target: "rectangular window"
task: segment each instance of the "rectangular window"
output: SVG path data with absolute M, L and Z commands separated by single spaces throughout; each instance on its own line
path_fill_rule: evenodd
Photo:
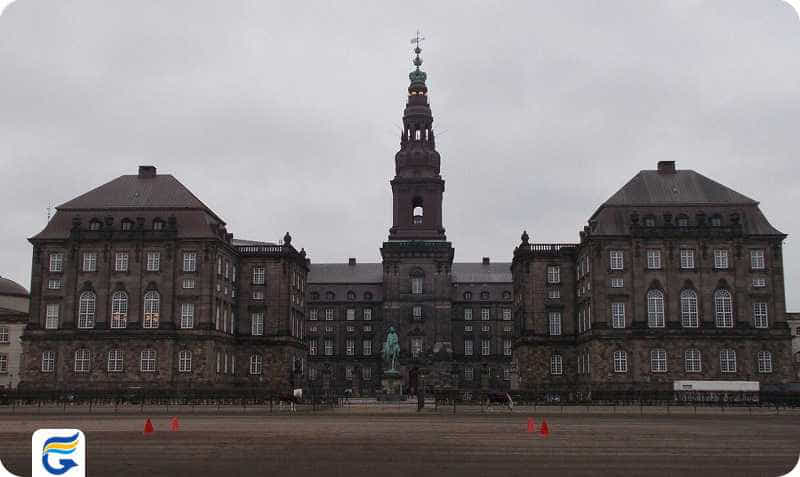
M 648 249 L 647 252 L 647 269 L 661 269 L 661 255 L 660 250 Z
M 560 354 L 553 354 L 551 357 L 551 375 L 563 375 L 563 360 Z
M 97 252 L 84 252 L 83 255 L 83 264 L 82 271 L 87 272 L 95 272 L 97 269 Z
M 464 370 L 464 377 L 465 381 L 472 381 L 474 377 L 474 372 L 472 367 L 465 367 Z
M 490 319 L 490 309 L 485 307 L 481 309 L 481 320 L 484 321 L 489 321 Z
M 309 341 L 309 355 L 314 356 L 316 356 L 318 352 L 317 343 L 317 339 L 313 339 Z
M 318 317 L 318 310 L 314 308 L 313 308 L 309 310 L 309 320 L 313 321 L 317 321 Z
M 365 356 L 371 356 L 372 354 L 372 340 L 363 340 L 362 345 L 362 354 Z
M 422 320 L 422 306 L 418 305 L 414 305 L 412 309 L 412 316 L 414 320 Z
M 467 356 L 472 356 L 473 354 L 473 341 L 471 340 L 465 340 L 464 343 L 464 355 Z
M 482 339 L 481 344 L 481 354 L 482 356 L 486 356 L 490 355 L 490 340 L 488 339 Z
M 90 364 L 90 353 L 88 349 L 81 349 L 75 352 L 74 371 L 77 372 L 88 372 Z
M 701 372 L 701 355 L 699 350 L 695 349 L 690 349 L 685 352 L 685 366 L 686 372 Z
M 365 333 L 372 332 L 372 326 L 370 325 L 364 325 L 363 330 Z
M 41 372 L 54 372 L 55 356 L 55 352 L 51 351 L 45 351 L 42 353 L 41 366 Z
M 349 356 L 353 356 L 355 353 L 355 341 L 352 339 L 347 339 L 345 345 L 346 343 L 346 355 Z
M 0 374 L 4 374 L 8 373 L 8 356 L 5 354 L 0 354 Z
M 415 295 L 419 295 L 423 293 L 423 279 L 420 277 L 413 277 L 411 280 L 411 293 Z
M 60 304 L 56 303 L 47 304 L 46 311 L 45 329 L 58 329 L 59 326 Z
M 736 354 L 734 350 L 729 349 L 725 349 L 720 352 L 720 368 L 721 372 L 726 373 L 736 373 Z
M 714 249 L 714 269 L 728 269 L 729 265 L 728 258 L 728 251 L 721 249 Z
M 345 369 L 345 379 L 349 381 L 353 379 L 353 367 L 351 366 L 346 366 Z
M 325 311 L 325 317 L 326 321 L 332 321 L 334 318 L 334 310 L 331 308 L 326 308 Z
M 265 285 L 265 269 L 262 267 L 254 267 L 252 270 L 252 284 L 257 285 Z
M 613 288 L 623 288 L 624 286 L 624 279 L 620 278 L 612 278 L 610 281 L 610 287 Z
M 651 372 L 658 373 L 667 371 L 666 356 L 666 351 L 662 349 L 658 349 L 656 350 L 652 350 L 650 354 L 651 368 Z
M 183 285 L 183 289 L 194 289 L 196 285 L 195 279 L 191 278 L 185 278 L 184 277 L 182 287 Z
M 467 321 L 471 321 L 472 319 L 472 309 L 470 308 L 465 308 L 464 311 L 464 320 Z
M 548 298 L 551 299 L 560 299 L 560 289 L 558 288 L 552 288 L 548 290 Z
M 503 341 L 503 355 L 506 356 L 512 356 L 512 340 L 506 337 Z
M 363 369 L 362 367 L 362 380 L 365 381 L 370 381 L 372 378 L 372 368 L 368 367 L 364 367 Z
M 760 351 L 758 354 L 758 367 L 759 373 L 772 373 L 772 354 L 767 351 Z
M 613 250 L 609 252 L 610 270 L 624 270 L 624 265 L 623 252 L 618 250 Z
M 324 352 L 326 356 L 332 356 L 334 353 L 334 347 L 333 340 L 331 339 L 325 339 L 324 344 Z
M 549 332 L 550 336 L 561 336 L 561 312 L 549 312 L 548 315 L 549 328 Z
M 512 318 L 512 313 L 510 308 L 503 308 L 502 311 L 502 317 L 503 321 L 510 321 Z
M 346 320 L 349 321 L 354 321 L 355 319 L 355 309 L 351 308 L 347 308 L 349 309 L 346 309 Z
M 695 251 L 692 249 L 680 249 L 680 269 L 695 269 Z
M 560 277 L 560 266 L 547 266 L 547 282 L 551 284 L 557 284 L 561 282 Z
M 49 257 L 49 272 L 62 272 L 63 268 L 64 254 L 62 253 L 52 253 Z
M 147 252 L 146 271 L 160 271 L 160 252 Z
M 259 300 L 264 300 L 264 290 L 260 289 L 253 289 L 251 294 L 252 300 L 261 301 Z
M 193 328 L 194 322 L 194 315 L 195 307 L 194 303 L 182 303 L 181 306 L 181 315 L 180 324 L 182 329 L 189 329 Z
M 612 328 L 625 328 L 626 323 L 625 320 L 625 303 L 616 302 L 611 304 L 612 318 Z
M 110 372 L 123 372 L 123 355 L 122 351 L 118 349 L 113 350 L 109 351 L 108 355 L 107 364 L 107 370 Z
M 752 281 L 752 286 L 755 288 L 761 288 L 766 287 L 766 279 L 762 278 L 754 278 Z
M 364 308 L 363 313 L 363 320 L 366 321 L 371 321 L 372 317 L 372 308 Z
M 10 342 L 9 337 L 9 332 L 8 327 L 4 326 L 0 326 L 0 344 L 7 344 Z
M 48 289 L 52 290 L 56 290 L 64 288 L 63 287 L 63 280 L 59 279 L 49 279 L 48 282 Z
M 506 381 L 510 381 L 511 379 L 511 369 L 508 367 L 504 367 L 503 370 L 503 380 Z
M 505 327 L 504 325 L 503 331 L 506 333 L 511 333 L 513 330 L 511 325 L 506 325 Z
M 115 255 L 115 271 L 122 272 L 128 271 L 129 259 L 128 252 L 117 252 Z
M 755 328 L 768 328 L 768 312 L 767 303 L 762 302 L 753 303 L 753 323 Z
M 628 370 L 627 353 L 623 351 L 615 351 L 614 354 L 614 372 L 619 373 L 626 373 Z
M 751 269 L 757 270 L 761 270 L 765 268 L 765 257 L 764 250 L 750 250 L 751 264 Z
M 423 348 L 423 341 L 421 337 L 413 337 L 411 340 L 411 354 L 413 358 L 417 358 L 421 355 Z
M 264 312 L 255 312 L 251 314 L 251 335 L 256 336 L 264 336 Z
M 184 252 L 183 257 L 183 272 L 196 272 L 197 268 L 197 256 L 196 252 Z
M 224 274 L 225 279 L 229 279 L 230 277 L 230 263 L 227 261 L 225 261 Z

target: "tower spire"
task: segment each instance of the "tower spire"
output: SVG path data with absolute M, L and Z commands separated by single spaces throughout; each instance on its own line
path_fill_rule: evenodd
M 409 74 L 408 98 L 403 116 L 403 131 L 401 135 L 400 148 L 395 157 L 395 178 L 391 181 L 394 198 L 394 217 L 393 226 L 390 230 L 390 239 L 426 239 L 445 240 L 441 214 L 444 183 L 440 175 L 440 155 L 436 150 L 432 125 L 433 117 L 428 101 L 427 74 L 419 68 L 423 64 L 421 43 L 424 39 L 418 31 L 416 37 L 411 40 L 415 56 L 413 60 L 414 69 Z

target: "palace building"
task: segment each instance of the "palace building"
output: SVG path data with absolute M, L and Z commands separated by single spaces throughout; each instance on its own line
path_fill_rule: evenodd
M 445 188 L 422 61 L 416 48 L 392 186 L 393 220 L 378 263 L 310 263 L 304 250 L 296 251 L 288 233 L 281 244 L 234 239 L 223 220 L 173 177 L 143 165 L 137 175 L 122 176 L 62 205 L 44 230 L 30 239 L 33 246 L 30 317 L 23 337 L 24 353 L 21 385 L 33 388 L 105 388 L 156 387 L 160 389 L 260 387 L 274 392 L 300 386 L 364 396 L 383 394 L 382 346 L 390 326 L 396 330 L 400 344 L 399 367 L 404 389 L 459 389 L 467 398 L 485 389 L 588 394 L 596 390 L 671 390 L 676 383 L 692 381 L 750 381 L 775 390 L 795 379 L 786 315 L 781 248 L 785 236 L 768 223 L 757 202 L 693 171 L 676 169 L 674 162 L 660 162 L 656 170 L 641 171 L 594 212 L 576 244 L 536 244 L 524 233 L 509 262 L 459 263 L 445 232 L 442 205 Z

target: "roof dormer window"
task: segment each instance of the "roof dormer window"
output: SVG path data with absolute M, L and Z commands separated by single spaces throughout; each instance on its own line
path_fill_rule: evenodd
M 163 230 L 164 228 L 164 221 L 160 219 L 155 219 L 153 222 L 153 230 L 158 231 Z

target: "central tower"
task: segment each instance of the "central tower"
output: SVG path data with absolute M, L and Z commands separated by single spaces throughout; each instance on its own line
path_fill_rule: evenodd
M 403 130 L 400 140 L 400 149 L 395 158 L 395 177 L 390 181 L 393 194 L 393 225 L 390 229 L 388 240 L 382 245 L 384 298 L 384 326 L 388 330 L 390 326 L 396 330 L 400 345 L 399 368 L 408 389 L 414 389 L 422 380 L 428 385 L 443 384 L 443 375 L 449 375 L 452 356 L 451 335 L 451 300 L 452 282 L 451 275 L 454 253 L 451 243 L 447 241 L 442 223 L 442 202 L 444 182 L 440 175 L 440 157 L 436 149 L 432 126 L 433 118 L 429 104 L 425 73 L 421 69 L 421 50 L 417 44 L 414 61 L 415 68 L 409 75 L 408 97 L 403 117 Z
M 413 62 L 416 68 L 409 75 L 408 97 L 403 117 L 403 130 L 401 134 L 401 147 L 395 158 L 395 176 L 391 183 L 393 194 L 393 224 L 389 233 L 389 240 L 446 240 L 445 231 L 442 225 L 442 200 L 444 189 L 444 181 L 440 175 L 440 157 L 435 147 L 434 133 L 432 128 L 433 118 L 428 101 L 428 89 L 426 85 L 426 73 L 420 70 L 422 60 L 420 56 L 421 50 L 418 44 L 414 51 L 416 56 Z

